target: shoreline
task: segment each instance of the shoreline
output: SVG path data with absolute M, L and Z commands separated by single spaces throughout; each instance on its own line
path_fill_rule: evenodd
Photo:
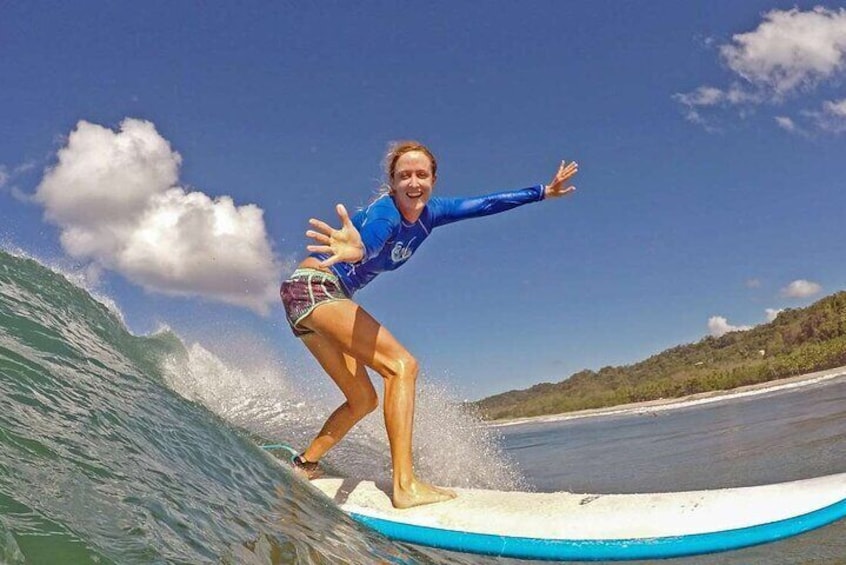
M 733 389 L 708 391 L 676 398 L 667 398 L 578 411 L 555 414 L 489 421 L 486 425 L 494 427 L 505 427 L 525 424 L 548 423 L 599 416 L 605 416 L 623 414 L 646 414 L 672 410 L 727 400 L 756 396 L 773 392 L 800 388 L 813 385 L 846 376 L 846 365 L 835 368 L 738 387 Z

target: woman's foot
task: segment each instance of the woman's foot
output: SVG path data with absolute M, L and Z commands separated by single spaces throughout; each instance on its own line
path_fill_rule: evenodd
M 291 459 L 291 463 L 295 473 L 296 473 L 308 480 L 312 480 L 321 477 L 324 473 L 320 467 L 318 462 L 311 462 L 307 461 L 300 455 L 296 455 Z
M 408 508 L 450 500 L 456 498 L 457 494 L 450 490 L 423 483 L 414 479 L 407 487 L 403 488 L 395 484 L 392 500 L 394 507 L 401 509 Z

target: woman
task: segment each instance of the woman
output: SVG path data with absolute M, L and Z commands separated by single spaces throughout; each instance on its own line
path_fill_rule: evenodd
M 308 221 L 314 229 L 305 233 L 317 243 L 306 247 L 311 253 L 280 289 L 290 327 L 346 396 L 346 401 L 332 413 L 315 439 L 303 453 L 294 458 L 293 464 L 311 478 L 319 474 L 317 462 L 362 418 L 377 408 L 379 399 L 364 367 L 370 367 L 383 377 L 385 385 L 383 409 L 392 458 L 393 476 L 392 502 L 396 508 L 405 508 L 455 498 L 455 493 L 418 481 L 412 470 L 412 434 L 417 361 L 393 335 L 352 299 L 353 294 L 380 273 L 400 267 L 407 261 L 435 227 L 463 219 L 498 213 L 526 203 L 569 195 L 575 188 L 565 183 L 578 172 L 578 164 L 562 162 L 550 184 L 466 199 L 431 197 L 437 177 L 437 161 L 430 150 L 419 142 L 407 141 L 391 145 L 385 159 L 387 182 L 385 193 L 351 219 L 343 205 L 335 207 L 342 223 L 338 230 L 315 218 Z

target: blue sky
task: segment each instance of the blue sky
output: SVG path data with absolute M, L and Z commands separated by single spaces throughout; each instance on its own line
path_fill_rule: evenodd
M 0 242 L 84 277 L 91 288 L 115 301 L 133 332 L 145 334 L 164 325 L 224 356 L 266 355 L 307 380 L 320 374 L 287 330 L 275 294 L 280 277 L 303 255 L 309 216 L 334 221 L 333 204 L 365 205 L 379 184 L 381 158 L 388 141 L 413 137 L 429 144 L 439 157 L 438 194 L 471 195 L 547 182 L 562 158 L 580 162 L 575 196 L 439 229 L 403 269 L 381 276 L 356 298 L 419 357 L 426 376 L 469 399 L 566 377 L 579 370 L 635 362 L 670 346 L 764 323 L 780 309 L 803 306 L 844 287 L 843 212 L 846 207 L 846 10 L 836 3 L 700 2 L 537 2 L 103 3 L 4 2 L 0 13 Z

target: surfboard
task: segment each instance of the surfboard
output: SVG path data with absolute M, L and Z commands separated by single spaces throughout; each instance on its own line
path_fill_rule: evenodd
M 846 516 L 846 473 L 768 485 L 682 492 L 629 494 L 598 494 L 510 492 L 475 489 L 453 489 L 459 494 L 455 500 L 402 510 L 393 509 L 390 499 L 390 485 L 377 484 L 371 481 L 339 478 L 320 478 L 310 483 L 353 519 L 393 540 L 461 552 L 536 560 L 627 560 L 668 558 L 725 551 L 771 542 L 793 536 L 827 525 Z

